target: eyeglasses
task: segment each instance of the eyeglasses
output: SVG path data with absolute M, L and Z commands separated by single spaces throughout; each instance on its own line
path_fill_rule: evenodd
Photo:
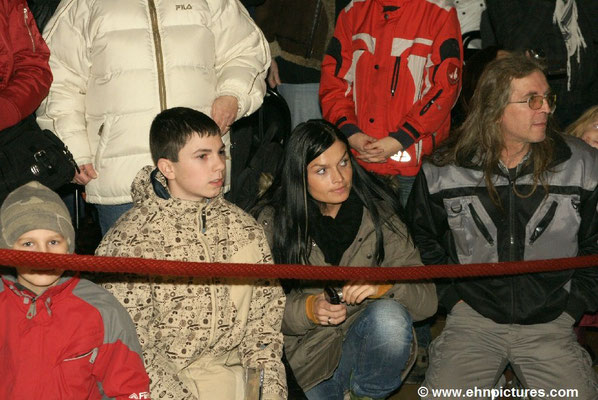
M 552 93 L 545 95 L 531 95 L 527 100 L 519 101 L 514 101 L 508 102 L 508 104 L 513 103 L 527 103 L 530 109 L 535 110 L 539 110 L 543 105 L 545 99 L 549 107 L 551 114 L 556 109 L 556 105 L 557 95 Z

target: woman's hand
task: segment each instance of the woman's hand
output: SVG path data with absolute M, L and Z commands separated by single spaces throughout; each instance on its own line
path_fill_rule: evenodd
M 353 305 L 362 303 L 365 299 L 378 293 L 379 285 L 369 283 L 361 281 L 352 281 L 344 285 L 342 289 L 343 296 L 343 300 L 346 304 Z
M 313 304 L 313 313 L 315 317 L 318 321 L 320 325 L 337 325 L 343 322 L 346 318 L 346 305 L 342 304 L 334 305 L 327 302 L 324 296 L 323 292 L 317 295 Z

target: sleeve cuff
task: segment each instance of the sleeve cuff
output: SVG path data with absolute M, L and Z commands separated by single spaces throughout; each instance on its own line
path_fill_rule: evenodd
M 411 146 L 415 142 L 413 138 L 405 131 L 403 129 L 399 129 L 399 131 L 390 133 L 389 136 L 393 138 L 399 142 L 403 147 L 403 149 L 406 149 Z
M 274 58 L 279 56 L 282 54 L 282 50 L 278 42 L 276 41 L 272 41 L 274 42 L 269 42 L 269 47 L 271 55 L 271 58 Z
M 380 285 L 379 284 L 377 293 L 368 297 L 374 299 L 379 298 L 385 295 L 393 286 L 392 284 L 387 284 L 385 285 Z
M 306 300 L 306 314 L 310 321 L 316 324 L 320 324 L 319 323 L 315 316 L 313 311 L 313 307 L 316 297 L 315 295 L 310 295 Z
M 341 132 L 345 135 L 346 138 L 348 138 L 354 134 L 362 131 L 361 130 L 358 126 L 350 123 L 348 123 L 339 128 Z

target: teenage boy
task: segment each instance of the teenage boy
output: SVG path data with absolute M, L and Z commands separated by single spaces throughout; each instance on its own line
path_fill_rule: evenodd
M 277 281 L 240 279 L 198 278 L 179 276 L 136 276 L 124 275 L 104 285 L 119 299 L 135 321 L 151 383 L 153 399 L 222 399 L 241 400 L 249 397 L 246 387 L 257 380 L 262 399 L 286 399 L 286 386 L 284 368 L 281 362 L 282 345 L 281 324 L 285 302 L 283 293 Z M 150 131 L 150 149 L 156 168 L 148 165 L 139 172 L 132 185 L 133 208 L 123 215 L 104 237 L 96 252 L 97 255 L 135 257 L 202 262 L 271 263 L 271 255 L 262 228 L 248 215 L 222 197 L 221 191 L 225 175 L 225 152 L 218 125 L 203 113 L 187 108 L 173 108 L 161 112 L 153 121 Z
M 0 284 L 0 399 L 102 399 L 107 397 L 117 399 L 149 399 L 149 379 L 143 365 L 140 346 L 130 317 L 118 301 L 107 291 L 75 274 L 63 274 L 63 270 L 38 270 L 26 267 L 16 267 L 16 274 L 3 274 Z M 7 198 L 0 209 L 0 248 L 60 254 L 72 253 L 74 249 L 74 232 L 67 209 L 57 194 L 37 182 L 31 182 L 13 191 Z

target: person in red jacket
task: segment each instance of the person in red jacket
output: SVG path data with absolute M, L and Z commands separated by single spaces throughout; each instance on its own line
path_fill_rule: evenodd
M 339 15 L 334 35 L 323 61 L 319 94 L 324 118 L 337 126 L 347 137 L 359 162 L 368 170 L 383 175 L 396 176 L 401 194 L 401 202 L 405 203 L 415 176 L 421 167 L 422 156 L 430 154 L 437 145 L 448 136 L 450 125 L 450 111 L 459 95 L 462 64 L 462 45 L 459 21 L 451 2 L 440 0 L 353 0 Z
M 37 28 L 34 20 L 25 0 L 0 0 L 0 131 L 16 124 L 35 111 L 43 99 L 47 96 L 52 80 L 52 76 L 48 62 L 50 53 L 48 48 Z
M 107 398 L 120 400 L 149 399 L 149 379 L 142 361 L 140 347 L 134 325 L 125 309 L 109 292 L 87 280 L 79 278 L 78 274 L 64 273 L 60 269 L 41 270 L 18 266 L 15 274 L 3 274 L 0 283 L 0 399 L 44 399 L 97 400 Z M 13 191 L 7 198 L 0 209 L 0 248 L 60 254 L 73 253 L 75 235 L 67 209 L 56 193 L 37 182 L 31 182 Z

